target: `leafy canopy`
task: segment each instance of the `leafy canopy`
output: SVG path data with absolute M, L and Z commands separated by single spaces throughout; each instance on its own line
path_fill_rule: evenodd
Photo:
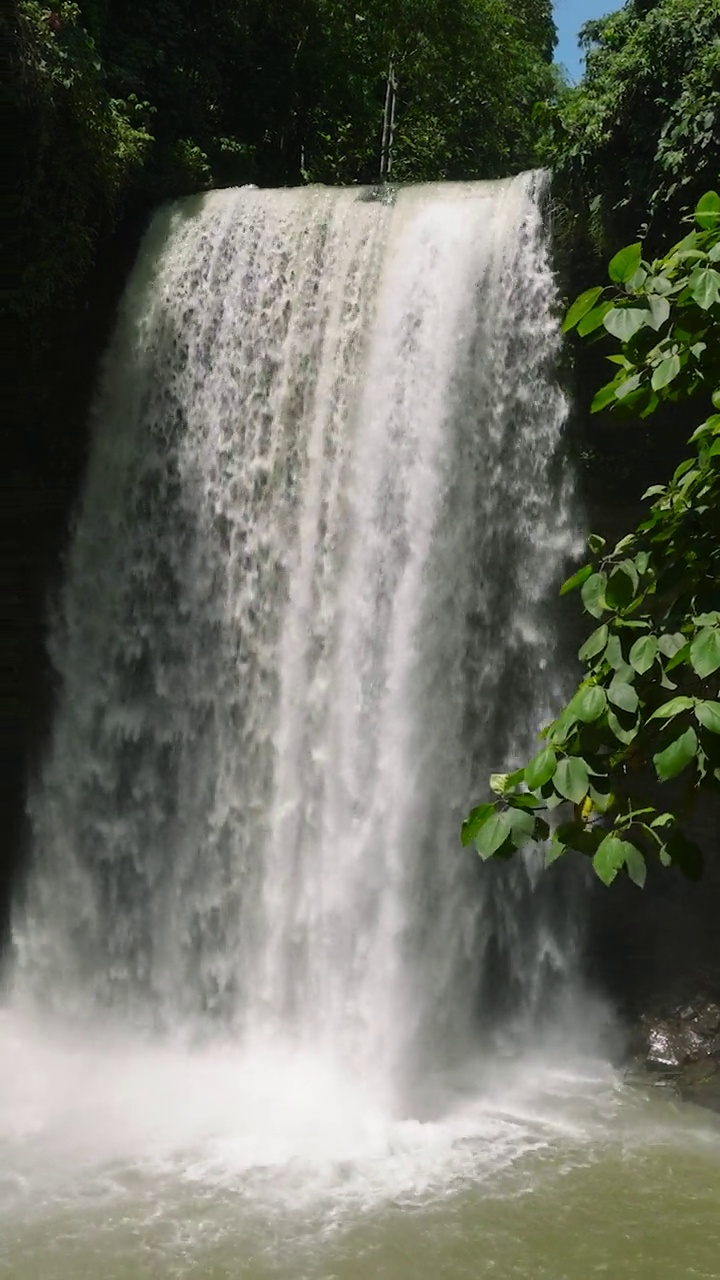
M 547 161 L 555 167 L 563 203 L 574 211 L 578 223 L 587 227 L 597 248 L 619 243 L 636 234 L 641 225 L 648 227 L 654 244 L 662 244 L 680 218 L 691 212 L 702 192 L 715 183 L 720 167 L 720 0 L 630 0 L 619 10 L 585 25 L 582 35 L 586 53 L 586 73 L 578 87 L 564 95 L 555 115 Z
M 592 409 L 625 409 L 644 418 L 662 403 L 696 395 L 711 410 L 690 437 L 691 451 L 666 485 L 653 485 L 645 495 L 652 505 L 637 529 L 610 550 L 596 534 L 589 538 L 590 561 L 566 582 L 562 592 L 579 591 L 584 609 L 596 626 L 578 653 L 586 674 L 570 701 L 542 734 L 542 746 L 534 758 L 511 775 L 495 775 L 489 785 L 498 798 L 475 809 L 463 825 L 463 844 L 474 843 L 481 857 L 508 856 L 531 840 L 547 841 L 546 863 L 573 849 L 589 856 L 600 879 L 609 885 L 621 870 L 640 886 L 645 882 L 648 857 L 677 866 L 693 877 L 701 871 L 701 856 L 684 832 L 684 823 L 701 791 L 720 792 L 720 196 L 710 191 L 697 203 L 693 229 L 658 260 L 645 261 L 640 242 L 623 248 L 609 263 L 610 285 L 587 289 L 568 310 L 563 329 L 613 341 L 616 349 L 608 358 L 616 373 L 594 398 Z M 552 832 L 546 814 L 559 810 Z

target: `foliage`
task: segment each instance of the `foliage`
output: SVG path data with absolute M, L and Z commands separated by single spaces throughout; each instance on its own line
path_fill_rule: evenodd
M 142 214 L 162 200 L 209 187 L 253 182 L 265 185 L 308 182 L 352 183 L 377 181 L 387 77 L 391 64 L 398 82 L 393 176 L 400 180 L 485 177 L 516 170 L 533 162 L 538 129 L 531 114 L 534 101 L 553 90 L 549 60 L 555 33 L 549 0 L 400 0 L 390 7 L 382 0 L 143 0 L 16 0 L 10 16 L 1 18 L 11 52 L 10 104 L 25 147 L 18 184 L 18 218 L 13 256 L 19 272 L 10 307 L 28 322 L 22 342 L 37 368 L 53 349 L 59 312 L 79 305 L 99 243 L 129 206 Z
M 111 216 L 131 174 L 143 164 L 151 139 L 144 120 L 146 105 L 131 95 L 125 100 L 110 96 L 95 43 L 82 24 L 80 6 L 72 0 L 61 0 L 52 11 L 36 0 L 22 0 L 17 13 L 16 47 L 19 63 L 19 89 L 16 102 L 25 149 L 19 187 L 18 256 L 23 268 L 11 305 L 18 315 L 32 314 L 55 301 L 55 295 L 72 293 L 93 261 L 95 243 L 106 218 Z
M 582 36 L 586 52 L 586 73 L 578 88 L 562 97 L 551 123 L 546 153 L 557 171 L 557 189 L 564 205 L 573 212 L 576 236 L 583 229 L 589 232 L 599 253 L 607 252 L 608 247 L 647 230 L 654 245 L 661 244 L 695 204 L 701 193 L 715 182 L 720 168 L 720 0 L 629 0 L 621 10 L 585 25 Z
M 698 395 L 713 410 L 690 436 L 691 452 L 667 485 L 653 485 L 645 495 L 653 504 L 638 528 L 610 551 L 596 534 L 589 538 L 591 561 L 566 581 L 563 591 L 580 590 L 584 608 L 597 625 L 578 653 L 587 671 L 573 698 L 544 732 L 541 750 L 523 769 L 490 780 L 498 799 L 474 810 L 463 827 L 463 843 L 474 842 L 482 857 L 507 856 L 530 840 L 548 840 L 551 833 L 544 812 L 562 809 L 547 846 L 547 863 L 571 849 L 591 856 L 596 874 L 609 885 L 622 869 L 640 886 L 645 882 L 648 856 L 697 875 L 701 858 L 682 827 L 701 791 L 720 791 L 720 196 L 710 191 L 697 204 L 694 228 L 658 260 L 645 261 L 640 242 L 622 249 L 609 263 L 610 286 L 587 289 L 565 316 L 564 330 L 615 339 L 620 349 L 608 357 L 616 369 L 613 379 L 594 396 L 593 412 L 610 407 L 647 417 L 661 403 Z M 668 792 L 670 798 L 659 808 L 655 796 Z

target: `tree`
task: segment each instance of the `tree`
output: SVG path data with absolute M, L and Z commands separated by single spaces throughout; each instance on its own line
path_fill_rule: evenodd
M 645 883 L 648 856 L 697 876 L 701 868 L 701 855 L 684 833 L 684 822 L 702 792 L 720 792 L 720 196 L 710 191 L 697 203 L 694 228 L 658 260 L 645 261 L 640 242 L 619 251 L 609 263 L 610 286 L 587 289 L 569 309 L 563 327 L 584 337 L 611 337 L 618 348 L 609 357 L 616 374 L 593 398 L 593 412 L 608 408 L 647 417 L 661 404 L 695 396 L 709 412 L 690 437 L 691 451 L 667 485 L 653 485 L 645 495 L 653 504 L 639 526 L 610 551 L 596 534 L 588 539 L 592 559 L 567 581 L 562 591 L 580 590 L 585 611 L 596 625 L 578 653 L 586 673 L 573 697 L 542 735 L 543 747 L 521 770 L 490 779 L 497 799 L 475 808 L 463 825 L 463 844 L 474 843 L 482 857 L 508 856 L 531 840 L 547 841 L 546 863 L 573 849 L 591 857 L 597 876 L 609 885 L 622 870 L 640 886 Z M 551 832 L 546 812 L 558 808 L 560 820 Z M 671 797 L 659 806 L 656 794 Z
M 720 0 L 629 0 L 621 10 L 586 24 L 581 34 L 586 53 L 586 73 L 578 88 L 563 96 L 555 115 L 549 143 L 549 159 L 556 169 L 557 192 L 575 220 L 575 235 L 587 229 L 601 253 L 643 230 L 656 248 L 665 241 L 681 218 L 691 212 L 702 192 L 715 182 L 720 168 Z

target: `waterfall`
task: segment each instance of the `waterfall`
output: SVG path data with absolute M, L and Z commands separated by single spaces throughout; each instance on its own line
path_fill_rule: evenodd
M 181 201 L 156 214 L 127 289 L 96 400 L 87 477 L 50 632 L 59 696 L 51 742 L 30 799 L 33 853 L 23 896 L 15 911 L 16 998 L 73 1018 L 108 1017 L 161 1032 L 321 1051 L 389 1090 L 462 1058 L 500 1005 L 532 1020 L 572 960 L 573 922 L 529 855 L 510 866 L 484 866 L 458 843 L 461 817 L 482 795 L 488 773 L 519 760 L 566 686 L 551 600 L 577 537 L 571 487 L 559 450 L 567 405 L 554 379 L 559 337 L 538 174 L 498 182 L 410 187 L 391 195 L 359 190 L 227 190 Z

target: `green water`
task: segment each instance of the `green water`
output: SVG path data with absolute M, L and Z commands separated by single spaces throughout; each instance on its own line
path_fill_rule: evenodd
M 536 1087 L 513 1088 L 502 1106 L 498 1090 L 453 1127 L 453 1120 L 395 1126 L 373 1151 L 359 1159 L 321 1165 L 299 1159 L 247 1168 L 235 1147 L 145 1153 L 143 1159 L 83 1162 L 70 1151 L 65 1166 L 57 1145 L 40 1170 L 41 1146 L 9 1156 L 6 1146 L 0 1166 L 0 1275 L 17 1280 L 305 1280 L 569 1280 L 720 1280 L 720 1125 L 718 1118 L 659 1094 L 630 1088 L 610 1073 L 579 1076 L 554 1070 Z

